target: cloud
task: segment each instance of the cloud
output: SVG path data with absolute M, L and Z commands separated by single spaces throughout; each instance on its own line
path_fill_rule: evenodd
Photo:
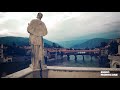
M 54 41 L 71 40 L 76 38 L 79 37 L 86 35 L 98 33 L 109 32 L 113 32 L 120 33 L 120 12 L 42 12 L 44 16 L 43 17 L 42 21 L 45 22 L 46 25 L 48 30 L 48 35 L 44 37 L 46 38 L 46 39 Z M 0 12 L 0 36 L 3 36 L 8 35 L 28 37 L 29 35 L 27 32 L 27 26 L 30 21 L 35 18 L 38 12 Z
M 30 21 L 30 20 L 34 18 L 37 12 L 7 12 L 5 13 L 1 12 L 0 15 L 1 16 L 3 17 L 0 17 L 0 34 L 1 32 L 0 36 L 17 36 L 28 37 L 27 30 L 27 26 Z
M 120 18 L 120 13 L 116 13 L 108 12 L 110 13 L 100 12 L 90 12 L 92 13 L 87 12 L 85 13 L 80 13 L 80 15 L 76 17 L 70 18 L 66 20 L 62 20 L 64 21 L 58 23 L 54 28 L 53 32 L 49 32 L 51 33 L 49 34 L 51 38 L 51 39 L 62 40 L 68 40 L 73 39 L 77 37 L 80 37 L 86 35 L 97 33 L 109 32 L 113 32 L 120 31 L 119 26 L 120 28 L 120 22 L 119 24 Z M 54 33 L 53 37 L 52 34 L 52 33 Z

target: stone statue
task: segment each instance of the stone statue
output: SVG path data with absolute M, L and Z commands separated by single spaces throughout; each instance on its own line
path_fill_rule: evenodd
M 31 43 L 32 53 L 31 60 L 32 64 L 31 64 L 33 69 L 40 69 L 40 61 L 42 66 L 45 64 L 44 61 L 44 52 L 43 47 L 44 47 L 43 43 L 44 45 L 43 40 L 43 36 L 47 35 L 48 32 L 47 31 L 46 25 L 41 20 L 43 16 L 43 14 L 42 13 L 38 13 L 37 15 L 37 19 L 33 19 L 28 25 L 27 30 L 30 35 L 29 34 L 30 45 Z

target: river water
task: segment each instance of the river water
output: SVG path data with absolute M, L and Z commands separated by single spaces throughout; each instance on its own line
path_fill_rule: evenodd
M 75 62 L 75 58 L 74 55 L 71 55 L 70 57 L 70 61 L 66 60 L 62 60 L 61 62 L 56 62 L 51 64 L 47 64 L 51 66 L 57 65 L 55 66 L 60 66 L 73 67 L 97 67 L 95 68 L 99 67 L 97 68 L 102 67 L 107 67 L 103 65 L 101 66 L 99 63 L 99 59 L 98 58 L 93 56 L 91 61 L 91 56 L 87 55 L 84 55 L 84 59 L 83 61 L 83 56 L 82 55 L 78 55 L 77 58 L 77 62 Z

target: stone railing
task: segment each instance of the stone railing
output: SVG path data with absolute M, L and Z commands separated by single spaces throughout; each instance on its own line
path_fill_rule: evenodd
M 90 68 L 86 67 L 88 68 L 84 67 L 63 67 L 51 66 L 46 67 L 48 68 L 48 78 L 120 78 L 120 68 Z M 118 74 L 118 76 L 101 76 L 101 71 L 109 71 L 111 75 L 112 74 Z
M 34 71 L 29 67 L 29 68 L 24 69 L 14 73 L 6 76 L 4 77 L 1 78 L 19 78 L 23 77 L 28 74 Z
M 94 68 L 78 67 L 67 67 L 51 66 L 47 66 L 47 69 L 43 70 L 42 74 L 42 78 L 120 78 L 120 68 Z M 12 74 L 8 75 L 5 77 L 2 78 L 40 78 L 40 70 L 32 71 L 32 69 L 31 68 L 27 68 L 25 69 Z M 118 74 L 118 76 L 101 76 L 101 71 L 109 71 L 111 75 L 112 74 Z

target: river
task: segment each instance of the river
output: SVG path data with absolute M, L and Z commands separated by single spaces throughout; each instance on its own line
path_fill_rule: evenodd
M 66 60 L 57 61 L 56 63 L 56 61 L 51 63 L 48 63 L 49 66 L 55 66 L 53 65 L 57 66 L 61 66 L 72 67 L 97 67 L 95 68 L 99 67 L 97 68 L 101 67 L 105 68 L 103 67 L 109 67 L 104 65 L 101 66 L 99 62 L 99 59 L 97 57 L 93 56 L 91 61 L 91 56 L 87 55 L 84 55 L 84 59 L 83 61 L 83 56 L 82 55 L 78 55 L 77 58 L 77 62 L 75 62 L 75 58 L 74 55 L 71 55 L 70 57 L 70 61 Z

